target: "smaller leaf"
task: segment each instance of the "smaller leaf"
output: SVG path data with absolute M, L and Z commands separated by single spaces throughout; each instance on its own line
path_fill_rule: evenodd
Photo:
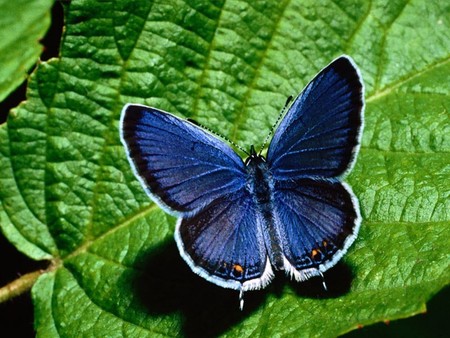
M 0 27 L 3 27 L 0 31 L 0 102 L 6 97 L 27 77 L 27 72 L 37 60 L 42 51 L 42 45 L 39 44 L 39 39 L 43 37 L 50 24 L 50 9 L 53 3 L 52 0 L 33 1 L 21 0 L 14 1 L 4 0 L 0 0 Z

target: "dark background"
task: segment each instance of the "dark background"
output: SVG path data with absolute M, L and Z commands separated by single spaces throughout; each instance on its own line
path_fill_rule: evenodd
M 427 304 L 427 313 L 409 318 L 388 323 L 381 323 L 356 330 L 346 335 L 347 338 L 366 337 L 382 337 L 386 338 L 411 337 L 449 337 L 449 328 L 448 324 L 450 319 L 450 288 L 446 287 Z M 0 329 L 2 333 L 13 332 L 13 337 L 35 337 L 33 326 L 33 308 L 30 292 L 20 296 L 0 305 Z M 0 288 L 23 274 L 45 268 L 48 263 L 33 261 L 21 253 L 0 233 L 0 255 L 1 261 Z M 41 60 L 45 61 L 53 57 L 59 57 L 59 48 L 63 27 L 63 9 L 61 3 L 57 1 L 52 10 L 52 24 L 46 35 L 41 42 L 44 47 Z M 8 111 L 16 106 L 25 99 L 26 81 L 17 88 L 10 96 L 0 103 L 0 124 L 6 120 Z

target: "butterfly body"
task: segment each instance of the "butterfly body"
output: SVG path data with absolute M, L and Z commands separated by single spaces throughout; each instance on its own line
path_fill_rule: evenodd
M 247 189 L 253 197 L 258 205 L 265 205 L 271 202 L 271 193 L 273 189 L 273 180 L 265 159 L 263 156 L 251 153 L 250 157 L 246 160 L 247 178 Z
M 257 153 L 252 145 L 248 158 L 244 162 L 231 147 L 197 125 L 155 108 L 130 103 L 123 108 L 121 119 L 121 138 L 133 171 L 150 197 L 166 211 L 179 217 L 174 235 L 181 255 L 195 273 L 220 286 L 243 291 L 263 288 L 272 280 L 274 270 L 283 270 L 294 279 L 301 281 L 320 274 L 335 265 L 357 236 L 361 220 L 358 201 L 351 188 L 341 180 L 354 164 L 359 147 L 363 123 L 363 85 L 358 69 L 350 57 L 342 56 L 323 69 L 291 104 L 276 130 L 265 157 Z
M 254 207 L 261 216 L 262 222 L 262 232 L 264 237 L 264 241 L 269 259 L 272 266 L 275 270 L 283 270 L 284 266 L 280 240 L 279 239 L 279 234 L 274 223 L 273 214 L 273 194 L 274 184 L 273 179 L 265 158 L 255 153 L 253 146 L 250 151 L 250 155 L 246 161 L 247 171 L 248 176 L 247 181 L 247 189 L 254 202 Z

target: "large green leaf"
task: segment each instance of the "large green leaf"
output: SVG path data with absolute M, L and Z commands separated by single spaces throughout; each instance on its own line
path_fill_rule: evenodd
M 7 0 L 0 0 L 0 43 L 0 102 L 12 91 L 24 81 L 30 68 L 37 62 L 38 58 L 42 51 L 42 45 L 40 45 L 38 40 L 43 37 L 49 26 L 50 22 L 50 8 L 53 4 L 53 0 L 42 0 L 38 1 L 18 0 L 13 1 Z
M 410 316 L 425 310 L 425 302 L 449 282 L 450 178 L 450 147 L 449 102 L 450 9 L 444 1 L 281 1 L 153 2 L 146 1 L 73 1 L 66 9 L 66 30 L 60 58 L 41 65 L 29 84 L 28 101 L 11 114 L 6 127 L 0 128 L 0 224 L 4 233 L 18 248 L 32 258 L 51 260 L 52 266 L 38 279 L 32 291 L 36 312 L 36 328 L 39 336 L 171 336 L 184 335 L 263 336 L 334 336 L 373 322 Z M 340 264 L 326 275 L 330 292 L 321 291 L 321 280 L 298 284 L 279 276 L 267 290 L 246 293 L 246 310 L 239 312 L 236 292 L 221 289 L 195 276 L 180 258 L 172 239 L 175 221 L 150 202 L 130 170 L 118 133 L 119 112 L 126 102 L 143 103 L 195 119 L 246 147 L 261 144 L 288 95 L 294 95 L 324 66 L 341 53 L 352 55 L 365 78 L 367 104 L 362 148 L 354 170 L 347 179 L 360 199 L 363 221 L 358 239 Z

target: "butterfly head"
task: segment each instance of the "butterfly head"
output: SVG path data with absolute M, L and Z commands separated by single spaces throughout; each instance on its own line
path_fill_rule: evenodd
M 265 157 L 260 154 L 258 154 L 255 150 L 254 146 L 252 145 L 250 149 L 250 153 L 246 160 L 245 161 L 245 165 L 248 166 L 251 162 L 255 162 L 257 163 L 262 162 L 266 162 L 266 161 Z

